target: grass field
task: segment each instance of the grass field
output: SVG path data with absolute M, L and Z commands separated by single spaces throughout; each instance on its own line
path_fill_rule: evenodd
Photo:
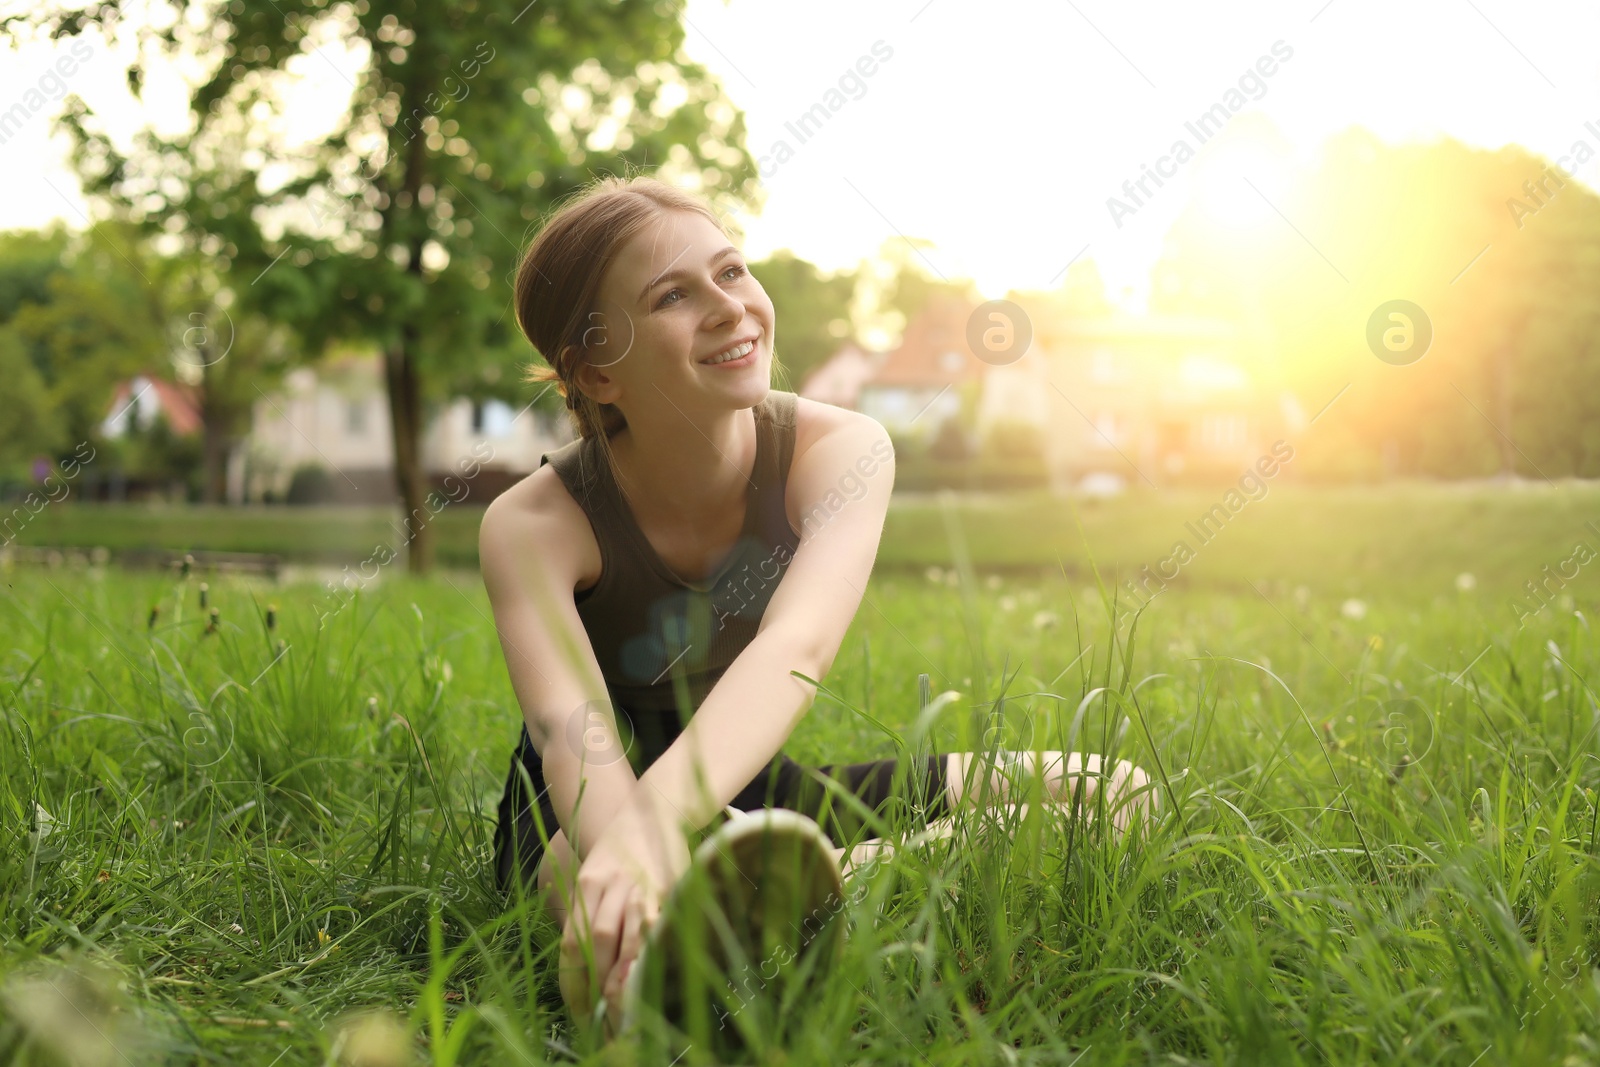
M 1593 564 L 1519 622 L 1508 606 L 1521 584 L 1571 556 L 1598 499 L 1589 490 L 1463 493 L 1332 496 L 1309 513 L 1288 495 L 1250 504 L 1142 614 L 1109 613 L 1071 529 L 1034 530 L 1039 543 L 1064 545 L 1066 575 L 985 574 L 1004 538 L 974 511 L 954 523 L 932 502 L 897 512 L 884 556 L 941 569 L 878 573 L 817 701 L 785 749 L 804 764 L 895 755 L 886 727 L 913 744 L 919 672 L 960 695 L 933 724 L 933 747 L 1083 748 L 1132 758 L 1160 777 L 1166 817 L 1147 839 L 1117 839 L 1059 809 L 1034 805 L 1023 824 L 1005 807 L 963 822 L 952 842 L 901 853 L 851 899 L 844 966 L 774 1063 L 1600 1063 L 1600 760 Z M 550 924 L 531 906 L 496 894 L 488 867 L 494 812 L 518 720 L 483 589 L 472 576 L 387 580 L 347 602 L 315 584 L 276 587 L 261 579 L 12 566 L 0 597 L 0 1058 L 15 1062 L 248 1064 L 633 1062 L 571 1024 L 557 992 Z M 1158 559 L 1209 499 L 1152 499 L 1120 533 L 1104 509 L 1080 513 L 1087 541 L 1129 571 Z

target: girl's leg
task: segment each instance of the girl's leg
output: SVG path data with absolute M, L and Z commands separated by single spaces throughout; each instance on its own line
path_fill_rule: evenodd
M 925 768 L 923 794 L 915 794 L 915 783 L 908 780 L 900 791 L 895 788 L 895 772 L 901 769 L 893 759 L 804 767 L 785 758 L 775 780 L 775 792 L 767 804 L 802 812 L 815 820 L 833 841 L 850 841 L 860 836 L 864 828 L 863 820 L 814 778 L 814 774 L 833 779 L 845 792 L 853 794 L 870 810 L 887 817 L 892 806 L 909 804 L 913 809 L 920 805 L 931 816 L 949 811 L 945 779 L 947 762 L 944 756 L 928 756 Z M 844 872 L 858 868 L 891 846 L 879 838 L 870 838 L 850 847 L 837 847 L 831 851 Z
M 1151 776 L 1128 760 L 1119 760 L 1108 769 L 1099 755 L 1047 750 L 1037 753 L 1029 751 L 1007 751 L 989 774 L 989 803 L 1009 803 L 1026 791 L 1031 781 L 1043 773 L 1043 799 L 1048 803 L 1072 805 L 1076 790 L 1085 811 L 1091 818 L 1098 803 L 1097 796 L 1102 786 L 1107 790 L 1106 805 L 1117 831 L 1124 831 L 1137 819 L 1148 823 L 1160 805 Z M 968 789 L 967 774 L 980 757 L 976 752 L 948 753 L 945 782 L 952 811 L 960 804 Z M 975 775 L 970 785 L 973 803 L 982 792 L 982 782 Z
M 1100 756 L 1047 750 L 1042 752 L 1007 752 L 991 771 L 989 786 L 989 805 L 1011 804 L 1028 789 L 1028 783 L 1043 770 L 1043 798 L 1047 804 L 1072 805 L 1074 789 L 1088 817 L 1092 818 L 1098 790 L 1107 782 L 1107 807 L 1117 831 L 1125 831 L 1136 818 L 1148 822 L 1160 805 L 1151 777 L 1128 760 L 1119 760 L 1106 771 Z M 980 758 L 976 752 L 954 752 L 943 755 L 943 778 L 946 808 L 953 813 L 965 799 L 974 804 L 981 793 L 981 781 L 975 777 L 968 792 L 967 773 Z M 853 850 L 835 849 L 835 856 L 846 874 L 895 849 L 891 842 L 875 838 L 859 843 Z M 950 837 L 954 829 L 954 814 L 933 818 L 918 836 L 926 839 Z M 875 766 L 883 773 L 891 772 L 895 762 L 889 759 Z M 1028 803 L 1015 804 L 1021 817 L 1027 817 Z

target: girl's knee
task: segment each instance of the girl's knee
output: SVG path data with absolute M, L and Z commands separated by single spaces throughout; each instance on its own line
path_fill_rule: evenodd
M 1141 768 L 1125 758 L 1116 762 L 1111 777 L 1114 788 L 1118 793 L 1127 794 L 1137 792 L 1150 786 L 1153 779 Z
M 1066 758 L 1059 752 L 1045 753 L 1047 763 L 1060 768 L 1057 794 L 1063 802 L 1080 792 L 1084 800 L 1092 800 L 1098 790 L 1105 788 L 1107 805 L 1118 811 L 1118 823 L 1126 823 L 1133 811 L 1149 813 L 1157 810 L 1159 806 L 1155 780 L 1145 769 L 1129 760 L 1121 759 L 1109 764 L 1097 755 L 1090 755 L 1081 763 L 1076 753 Z
M 1114 823 L 1124 829 L 1134 821 L 1149 822 L 1159 809 L 1159 798 L 1154 778 L 1142 768 L 1127 760 L 1118 760 L 1112 772 L 1109 799 L 1115 812 Z

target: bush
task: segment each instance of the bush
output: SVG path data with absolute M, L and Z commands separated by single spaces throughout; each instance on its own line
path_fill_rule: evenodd
M 290 505 L 311 505 L 331 502 L 334 498 L 332 479 L 328 471 L 322 466 L 310 462 L 294 469 L 286 495 L 286 503 Z
M 982 455 L 986 459 L 1001 461 L 1027 461 L 1042 458 L 1044 454 L 1044 445 L 1042 431 L 1037 425 L 1017 419 L 1006 419 L 995 423 L 989 430 L 983 443 Z
M 958 419 L 951 417 L 942 422 L 928 449 L 928 456 L 939 461 L 953 463 L 966 461 L 973 457 L 973 450 L 966 431 L 960 424 Z

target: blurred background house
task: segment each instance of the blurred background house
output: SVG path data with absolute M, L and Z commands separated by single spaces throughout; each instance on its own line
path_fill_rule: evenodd
M 828 359 L 810 372 L 796 391 L 798 395 L 816 401 L 854 410 L 859 410 L 860 395 L 863 385 L 872 378 L 887 356 L 887 352 L 866 350 L 852 341 L 847 341 Z
M 395 497 L 394 448 L 380 355 L 356 352 L 332 357 L 315 367 L 299 367 L 286 375 L 281 388 L 260 394 L 253 407 L 249 433 L 227 456 L 227 503 L 281 503 L 390 504 Z M 483 504 L 538 467 L 540 454 L 568 442 L 573 434 L 566 420 L 527 406 L 520 412 L 501 400 L 456 397 L 436 408 L 421 441 L 423 468 L 431 487 L 459 499 Z M 166 443 L 166 447 L 198 451 L 203 422 L 192 386 L 141 374 L 117 386 L 102 429 L 108 440 L 126 440 L 138 436 Z M 108 499 L 183 498 L 183 487 L 124 477 L 118 485 L 104 485 L 98 495 Z M 477 464 L 466 496 L 445 478 Z
M 979 465 L 990 478 L 1036 455 L 1053 490 L 1115 491 L 1139 480 L 1158 485 L 1235 479 L 1279 438 L 1304 424 L 1293 399 L 1273 388 L 1258 349 L 1229 321 L 1177 315 L 1073 314 L 1055 293 L 1009 295 L 1027 317 L 1034 335 L 1027 351 L 1012 363 L 993 365 L 972 355 L 966 329 L 976 303 L 943 295 L 933 298 L 909 320 L 900 345 L 876 356 L 847 343 L 807 378 L 800 395 L 864 412 L 881 422 L 896 440 L 902 461 L 922 458 Z M 955 483 L 976 488 L 971 478 Z
M 1117 315 L 1101 318 L 1038 323 L 1036 335 L 1050 350 L 1050 386 L 1043 391 L 1049 408 L 1046 455 L 1053 486 L 1062 491 L 1092 479 L 1094 484 L 1145 481 L 1155 485 L 1235 479 L 1286 432 L 1294 413 L 1283 411 L 1258 366 L 1253 366 L 1238 330 L 1227 322 L 1194 317 Z
M 287 376 L 283 392 L 258 400 L 247 445 L 246 499 L 384 505 L 394 498 L 394 448 L 381 359 L 377 353 L 357 353 L 331 361 L 318 370 L 299 368 Z M 520 412 L 502 400 L 455 397 L 434 409 L 421 439 L 421 463 L 432 488 L 460 497 L 460 489 L 445 489 L 444 479 L 476 464 L 482 469 L 467 482 L 471 491 L 462 499 L 484 504 L 540 465 L 540 454 L 566 443 L 574 436 L 567 421 L 526 405 Z
M 966 337 L 967 322 L 976 305 L 966 299 L 940 294 L 933 296 L 907 324 L 901 341 L 859 387 L 856 409 L 874 418 L 895 437 L 924 445 L 929 444 L 947 420 L 960 418 L 962 406 L 962 387 L 981 384 L 984 365 L 970 354 Z

